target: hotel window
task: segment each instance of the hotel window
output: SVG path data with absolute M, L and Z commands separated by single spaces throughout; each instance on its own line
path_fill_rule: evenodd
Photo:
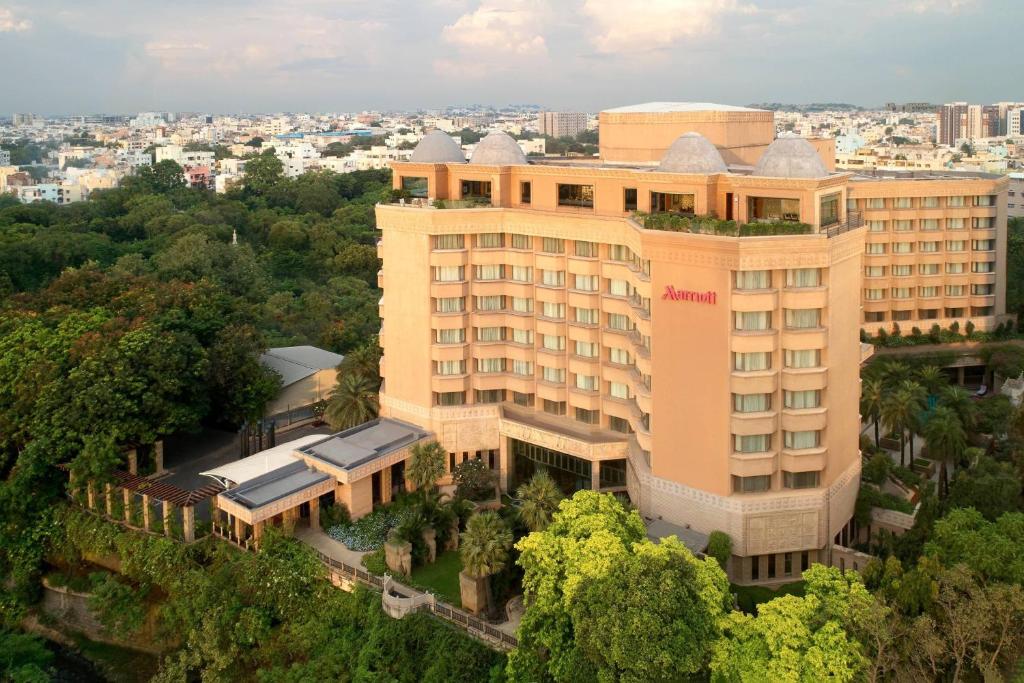
M 574 288 L 577 290 L 591 292 L 597 292 L 599 287 L 599 277 L 596 275 L 584 275 L 576 274 L 574 277 Z
M 940 241 L 925 241 L 918 243 L 918 248 L 919 252 L 924 253 L 934 253 L 939 251 Z
M 885 318 L 885 313 L 881 312 L 864 312 L 864 323 L 873 323 L 884 322 Z
M 938 309 L 919 309 L 918 313 L 918 317 L 924 320 L 938 319 Z
M 814 488 L 819 485 L 819 471 L 799 472 L 795 472 L 783 471 L 783 487 L 789 489 L 797 489 Z M 787 560 L 790 555 L 787 554 Z
M 885 277 L 885 266 L 866 266 L 865 269 L 865 277 Z
M 965 220 L 962 218 L 946 218 L 946 230 L 959 230 L 965 228 Z
M 758 270 L 754 271 L 736 271 L 735 280 L 737 290 L 758 290 L 769 289 L 771 286 L 771 273 L 767 270 Z
M 503 341 L 505 337 L 504 328 L 502 327 L 480 327 L 476 329 L 476 341 L 481 342 L 494 342 Z
M 787 287 L 800 288 L 819 287 L 821 282 L 820 269 L 816 268 L 802 268 L 800 269 L 791 269 L 787 270 Z
M 587 391 L 597 391 L 599 386 L 599 378 L 595 376 L 575 374 L 575 387 L 580 390 Z
M 740 453 L 754 453 L 765 452 L 770 449 L 771 441 L 771 434 L 760 434 L 758 435 L 734 435 L 734 451 Z
M 624 188 L 624 212 L 635 211 L 638 209 L 638 194 L 636 188 Z
M 628 434 L 632 433 L 632 429 L 628 420 L 627 419 L 614 416 L 609 416 L 609 430 L 621 433 Z
M 546 367 L 542 367 L 542 379 L 547 382 L 556 383 L 564 383 L 565 379 L 565 370 L 556 368 Z
M 745 371 L 743 372 L 768 370 L 771 366 L 771 354 L 768 352 L 738 352 L 733 354 L 734 360 L 734 369 L 738 371 Z
M 913 242 L 896 242 L 892 244 L 892 253 L 897 254 L 905 254 L 913 252 Z
M 950 252 L 961 252 L 965 251 L 966 245 L 966 240 L 956 240 L 952 241 L 946 241 L 946 250 Z
M 977 196 L 973 197 L 973 206 L 995 206 L 995 196 L 991 195 L 984 195 L 982 196 Z
M 594 204 L 594 185 L 565 184 L 557 184 L 558 206 L 569 206 L 593 208 Z
M 973 284 L 971 287 L 971 295 L 986 296 L 994 294 L 994 284 Z
M 522 360 L 513 360 L 512 365 L 512 373 L 521 376 L 533 376 L 533 362 Z
M 961 196 L 951 196 L 947 198 L 947 207 L 956 208 L 964 207 L 966 204 L 965 197 Z
M 476 247 L 481 249 L 496 248 L 500 248 L 504 247 L 504 233 L 481 233 L 476 236 Z
M 893 201 L 893 208 L 898 209 L 907 209 L 912 208 L 912 199 L 909 197 L 896 197 Z
M 533 313 L 533 299 L 524 297 L 512 297 L 512 311 L 519 313 Z
M 939 296 L 939 287 L 935 286 L 929 286 L 925 287 L 919 287 L 919 298 L 930 298 Z
M 512 328 L 512 342 L 519 344 L 533 344 L 534 338 L 534 334 L 532 330 L 524 329 Z
M 623 349 L 611 347 L 609 349 L 609 362 L 624 365 L 632 365 L 633 361 L 629 352 Z
M 579 257 L 594 258 L 598 256 L 598 244 L 594 242 L 576 240 L 575 243 L 575 256 Z
M 575 355 L 588 358 L 598 358 L 599 345 L 592 342 L 577 341 L 574 342 L 575 348 Z
M 846 201 L 847 211 L 855 211 L 857 208 L 857 200 L 849 197 Z
M 800 221 L 800 203 L 799 199 L 761 197 L 748 197 L 748 221 Z
M 937 231 L 939 228 L 939 223 L 938 219 L 931 218 L 929 219 L 924 219 L 920 220 L 920 230 L 925 231 Z
M 771 325 L 771 312 L 735 312 L 735 329 L 741 331 L 759 331 L 768 330 Z
M 892 298 L 897 299 L 907 299 L 911 298 L 912 289 L 908 287 L 901 287 L 899 288 L 892 288 L 891 293 Z
M 885 209 L 885 202 L 884 198 L 868 198 L 866 201 L 866 205 L 868 209 Z
M 945 296 L 957 297 L 965 295 L 965 289 L 964 285 L 945 285 Z
M 403 190 L 409 192 L 410 196 L 416 198 L 424 198 L 428 196 L 428 182 L 426 177 L 402 177 L 401 182 Z
M 475 278 L 479 281 L 491 281 L 504 279 L 505 275 L 505 266 L 500 264 L 493 264 L 489 265 L 477 265 L 475 268 Z
M 885 298 L 885 290 L 876 288 L 865 289 L 865 300 L 881 300 Z
M 475 403 L 483 404 L 499 403 L 505 401 L 505 390 L 501 389 L 493 389 L 489 390 L 475 390 Z
M 609 279 L 609 294 L 616 296 L 629 296 L 630 292 L 630 286 L 628 282 L 624 280 L 614 279 Z
M 542 252 L 553 254 L 560 254 L 564 253 L 564 239 L 546 237 L 542 239 Z
M 625 383 L 611 382 L 609 386 L 609 392 L 612 397 L 620 399 L 630 399 L 631 397 L 629 386 Z
M 609 259 L 613 261 L 624 262 L 632 262 L 634 259 L 634 255 L 631 249 L 625 245 L 613 244 L 609 246 Z
M 434 276 L 433 278 L 435 282 L 458 282 L 464 280 L 464 266 L 442 266 L 438 267 L 434 267 Z
M 797 369 L 816 368 L 820 366 L 820 351 L 815 349 L 808 350 L 785 350 L 785 367 L 790 368 Z
M 448 235 L 436 235 L 433 237 L 434 247 L 435 250 L 459 250 L 464 249 L 464 235 L 460 234 L 450 234 Z
M 983 307 L 971 307 L 971 315 L 976 317 L 980 317 L 989 316 L 993 315 L 994 307 L 990 306 Z
M 913 265 L 903 264 L 901 265 L 895 265 L 891 267 L 891 272 L 892 276 L 897 277 L 910 276 L 913 272 Z
M 575 308 L 575 322 L 583 324 L 596 325 L 600 323 L 600 313 L 599 309 L 591 309 Z
M 498 295 L 496 296 L 475 296 L 476 304 L 475 310 L 485 312 L 505 310 L 505 301 L 503 296 Z
M 886 252 L 886 243 L 867 243 L 866 246 L 866 253 L 870 255 L 884 255 Z
M 559 320 L 564 319 L 565 315 L 565 304 L 548 302 L 542 302 L 542 317 Z
M 882 232 L 886 231 L 886 221 L 880 220 L 868 220 L 867 223 L 869 232 Z
M 544 334 L 546 335 L 541 335 L 542 339 L 542 348 L 552 351 L 561 351 L 565 350 L 565 336 L 550 335 Z
M 510 234 L 511 248 L 523 250 L 528 250 L 532 249 L 532 237 L 528 235 L 512 233 L 514 234 Z
M 561 287 L 565 284 L 565 271 L 547 270 L 541 269 L 541 282 L 544 286 Z
M 576 421 L 587 424 L 598 424 L 600 420 L 600 410 L 590 410 L 578 407 L 575 407 L 575 417 Z
M 524 407 L 533 407 L 535 400 L 535 395 L 531 393 L 522 393 L 513 391 L 513 401 L 516 405 Z
M 522 181 L 520 184 L 520 203 L 525 204 L 531 204 L 532 198 L 532 184 L 528 181 Z
M 627 331 L 631 329 L 630 320 L 628 316 L 623 314 L 614 314 L 610 313 L 608 316 L 608 328 L 615 330 Z
M 989 239 L 987 240 L 972 240 L 972 250 L 977 251 L 991 251 L 995 249 L 995 240 Z
M 465 405 L 465 391 L 461 391 L 459 392 L 434 392 L 434 404 L 440 406 L 448 406 Z
M 965 272 L 963 263 L 945 263 L 945 270 L 947 274 L 961 274 Z
M 801 390 L 799 391 L 784 391 L 784 407 L 788 409 L 811 409 L 820 407 L 820 390 Z
M 490 201 L 491 197 L 491 181 L 467 181 L 465 180 L 461 182 L 461 198 L 466 199 L 473 199 Z
M 732 478 L 733 493 L 749 493 L 764 492 L 770 490 L 771 486 L 771 475 L 757 475 L 744 477 L 733 475 Z M 758 580 L 756 568 L 760 558 L 756 556 L 752 558 L 752 580 Z
M 511 280 L 515 282 L 530 283 L 533 279 L 533 268 L 529 266 L 512 266 Z
M 819 446 L 820 442 L 820 432 L 815 429 L 810 431 L 784 431 L 784 444 L 787 449 L 798 449 L 815 448 Z
M 787 329 L 808 329 L 820 327 L 820 309 L 785 309 L 785 320 Z
M 939 197 L 930 196 L 921 198 L 921 208 L 939 208 Z
M 566 401 L 556 401 L 544 399 L 543 404 L 543 408 L 544 412 L 554 415 L 565 415 L 567 406 Z
M 465 360 L 451 360 L 447 361 L 437 361 L 435 365 L 435 374 L 447 376 L 456 375 L 461 375 L 465 374 L 466 367 Z
M 902 220 L 893 220 L 893 228 L 894 232 L 907 232 L 913 230 L 913 224 L 911 220 Z
M 465 309 L 465 297 L 444 297 L 435 299 L 435 312 L 440 313 L 446 313 L 463 312 Z
M 758 394 L 733 394 L 734 411 L 738 413 L 747 413 L 762 412 L 770 410 L 770 402 L 771 395 L 766 393 Z
M 465 330 L 462 328 L 455 328 L 453 329 L 439 329 L 435 330 L 435 335 L 436 343 L 443 344 L 449 344 L 464 343 L 465 339 Z
M 974 262 L 970 265 L 972 266 L 971 271 L 973 273 L 989 273 L 994 272 L 994 262 L 984 261 L 979 262 Z
M 979 229 L 989 229 L 993 227 L 992 223 L 993 219 L 990 217 L 977 217 L 972 219 L 972 224 L 974 228 Z
M 918 274 L 926 276 L 931 275 L 935 275 L 939 274 L 939 264 L 918 264 Z
M 650 192 L 651 206 L 651 213 L 666 212 L 694 216 L 695 204 L 695 194 L 689 194 L 667 193 L 657 192 Z
M 505 371 L 505 358 L 489 358 L 487 359 L 477 359 L 477 372 L 482 373 L 500 373 Z
M 840 198 L 839 192 L 821 197 L 819 206 L 821 219 L 820 222 L 821 227 L 832 225 L 838 223 L 840 218 L 839 214 Z

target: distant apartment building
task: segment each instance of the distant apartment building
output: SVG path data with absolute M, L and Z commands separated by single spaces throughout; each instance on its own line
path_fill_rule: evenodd
M 1011 136 L 1024 136 L 1024 107 L 1018 107 L 1007 111 L 1006 126 L 1006 135 Z
M 6 166 L 10 164 L 10 153 L 8 150 L 4 150 L 0 149 L 0 167 Z
M 968 104 L 964 102 L 956 102 L 942 105 L 937 112 L 937 124 L 936 139 L 939 144 L 954 146 L 957 140 L 968 137 Z
M 997 106 L 989 105 L 968 105 L 967 112 L 967 127 L 962 137 L 972 140 L 982 138 L 995 137 L 999 135 L 1000 127 L 999 111 Z
M 546 111 L 538 113 L 537 126 L 541 135 L 546 135 L 557 138 L 564 137 L 574 137 L 587 129 L 588 115 L 582 112 L 563 112 Z
M 22 203 L 51 202 L 60 205 L 68 204 L 83 200 L 82 188 L 78 185 L 68 185 L 49 183 L 40 184 L 17 187 L 17 196 Z
M 174 161 L 184 168 L 190 166 L 201 166 L 212 167 L 215 162 L 215 153 L 210 151 L 196 150 L 186 150 L 183 146 L 171 144 L 173 145 L 158 146 L 155 151 L 155 159 L 156 163 L 166 160 Z

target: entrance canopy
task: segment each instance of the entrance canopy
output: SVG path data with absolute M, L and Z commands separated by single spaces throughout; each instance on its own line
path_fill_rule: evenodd
M 326 438 L 328 434 L 313 434 L 275 446 L 234 462 L 229 463 L 208 471 L 200 472 L 201 475 L 211 477 L 225 488 L 229 488 L 240 485 L 253 479 L 291 464 L 297 461 L 294 451 L 312 443 Z

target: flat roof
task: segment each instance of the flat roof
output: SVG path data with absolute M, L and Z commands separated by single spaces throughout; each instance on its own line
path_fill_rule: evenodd
M 255 478 L 220 494 L 248 509 L 253 510 L 263 507 L 275 501 L 306 489 L 321 482 L 332 479 L 332 475 L 307 468 L 304 462 L 296 461 L 290 464 Z
M 427 436 L 428 432 L 415 425 L 401 421 L 388 418 L 379 418 L 320 440 L 298 449 L 300 453 L 345 470 L 351 470 L 413 443 Z
M 723 112 L 762 112 L 767 110 L 731 105 L 703 102 L 647 102 L 643 103 L 602 110 L 608 113 L 661 113 L 684 112 L 716 111 Z
M 337 367 L 343 361 L 343 356 L 314 346 L 297 346 L 270 348 L 260 356 L 260 363 L 281 375 L 283 386 L 288 386 L 321 370 Z
M 296 462 L 298 458 L 292 453 L 301 447 L 329 436 L 328 434 L 312 434 L 295 440 L 289 441 L 241 459 L 204 472 L 199 472 L 203 476 L 211 477 L 227 488 L 228 484 L 239 485 Z
M 655 543 L 668 536 L 675 535 L 689 550 L 695 554 L 703 553 L 708 543 L 708 535 L 699 532 L 691 528 L 677 525 L 659 519 L 655 520 L 644 520 L 647 528 L 647 537 Z
M 856 181 L 912 180 L 955 180 L 974 179 L 995 180 L 1004 176 L 997 174 L 974 171 L 942 170 L 911 170 L 877 169 L 856 170 L 848 169 L 846 171 L 854 174 L 851 180 Z

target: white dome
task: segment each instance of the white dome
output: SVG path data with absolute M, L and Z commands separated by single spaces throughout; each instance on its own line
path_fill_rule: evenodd
M 755 166 L 752 174 L 758 176 L 794 178 L 819 178 L 829 176 L 829 171 L 811 143 L 802 137 L 792 136 L 780 136 L 769 145 Z
M 490 165 L 494 166 L 523 165 L 528 163 L 525 154 L 513 138 L 505 132 L 495 130 L 479 141 L 472 153 L 470 160 L 470 164 Z
M 676 139 L 664 154 L 657 170 L 678 173 L 695 173 L 706 174 L 727 172 L 728 168 L 716 147 L 701 134 L 694 132 L 688 132 Z
M 442 131 L 435 129 L 423 137 L 416 146 L 409 160 L 414 163 L 467 163 L 464 153 L 457 143 L 448 135 Z

